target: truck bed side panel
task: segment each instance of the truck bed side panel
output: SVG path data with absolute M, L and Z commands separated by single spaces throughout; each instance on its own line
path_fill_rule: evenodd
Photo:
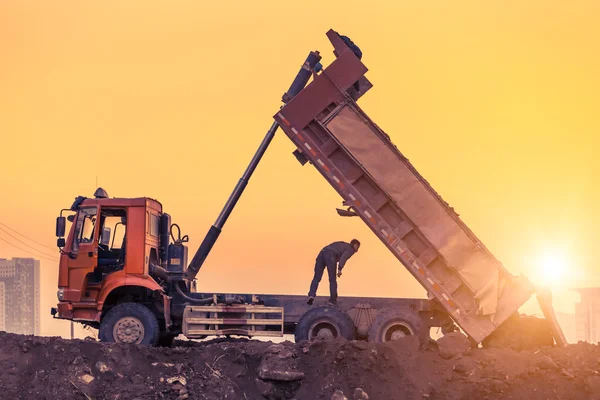
M 498 262 L 478 250 L 475 243 L 467 235 L 426 187 L 410 170 L 404 161 L 391 150 L 361 118 L 358 112 L 348 106 L 343 108 L 326 124 L 327 128 L 341 144 L 363 167 L 377 184 L 386 190 L 395 203 L 410 217 L 411 222 L 436 249 L 449 265 L 454 266 L 472 292 L 478 292 L 479 305 L 484 315 L 495 313 L 499 295 L 504 278 L 500 279 Z

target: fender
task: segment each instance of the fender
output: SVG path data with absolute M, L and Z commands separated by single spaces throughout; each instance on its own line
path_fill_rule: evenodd
M 147 276 L 133 276 L 122 271 L 118 271 L 107 276 L 104 284 L 97 298 L 97 308 L 98 312 L 95 317 L 96 322 L 100 322 L 100 320 L 104 304 L 108 296 L 116 289 L 123 287 L 142 287 L 152 291 L 159 291 L 163 298 L 163 302 L 166 304 L 168 297 L 161 286 L 152 278 Z M 170 311 L 166 308 L 164 309 L 165 317 L 170 316 Z

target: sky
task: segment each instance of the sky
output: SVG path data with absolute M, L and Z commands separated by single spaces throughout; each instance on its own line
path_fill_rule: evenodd
M 243 1 L 122 1 L 118 2 L 5 0 L 0 3 L 0 189 L 0 223 L 48 247 L 27 241 L 50 258 L 42 258 L 42 335 L 68 335 L 68 323 L 51 320 L 48 309 L 56 303 L 57 268 L 54 231 L 55 217 L 79 195 L 92 196 L 98 182 L 112 197 L 155 197 L 189 237 L 190 254 L 200 244 L 273 120 L 281 98 L 310 50 L 320 50 L 325 65 L 335 57 L 325 34 L 331 27 L 358 43 L 374 88 L 358 102 L 512 274 L 526 274 L 535 284 L 553 284 L 558 291 L 579 286 L 600 286 L 600 270 L 594 255 L 600 236 L 596 227 L 600 224 L 600 160 L 594 156 L 600 144 L 600 25 L 600 3 L 594 0 L 553 1 L 370 1 L 319 2 Z M 311 165 L 301 166 L 292 155 L 294 145 L 279 132 L 198 276 L 199 291 L 306 294 L 319 248 L 333 241 L 359 238 L 363 247 L 349 262 L 339 283 L 340 295 L 424 297 L 424 290 L 359 219 L 338 217 L 335 211 L 342 201 Z M 13 245 L 30 250 L 1 231 L 0 257 L 30 256 Z M 565 294 L 554 306 L 570 312 L 574 300 Z M 318 293 L 327 295 L 328 285 L 324 277 Z

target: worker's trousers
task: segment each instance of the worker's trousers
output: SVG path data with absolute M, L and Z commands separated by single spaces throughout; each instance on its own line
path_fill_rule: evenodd
M 337 301 L 337 289 L 336 272 L 337 263 L 334 254 L 328 250 L 322 250 L 317 257 L 316 260 L 313 279 L 310 286 L 309 295 L 311 297 L 315 297 L 319 283 L 322 278 L 324 270 L 327 269 L 328 273 L 330 288 L 330 301 L 334 302 Z

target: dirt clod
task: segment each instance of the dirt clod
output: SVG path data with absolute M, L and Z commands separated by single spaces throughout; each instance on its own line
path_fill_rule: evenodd
M 469 339 L 463 334 L 459 332 L 453 332 L 444 336 L 437 340 L 438 347 L 440 356 L 445 359 L 450 359 L 463 354 L 467 352 L 471 349 L 471 345 Z
M 331 400 L 348 400 L 348 399 L 341 390 L 336 390 L 332 396 L 331 395 Z
M 367 393 L 361 388 L 357 388 L 354 390 L 353 399 L 354 400 L 369 400 L 369 397 Z
M 110 372 L 111 370 L 104 362 L 100 361 L 98 361 L 95 365 L 96 369 L 103 373 Z

